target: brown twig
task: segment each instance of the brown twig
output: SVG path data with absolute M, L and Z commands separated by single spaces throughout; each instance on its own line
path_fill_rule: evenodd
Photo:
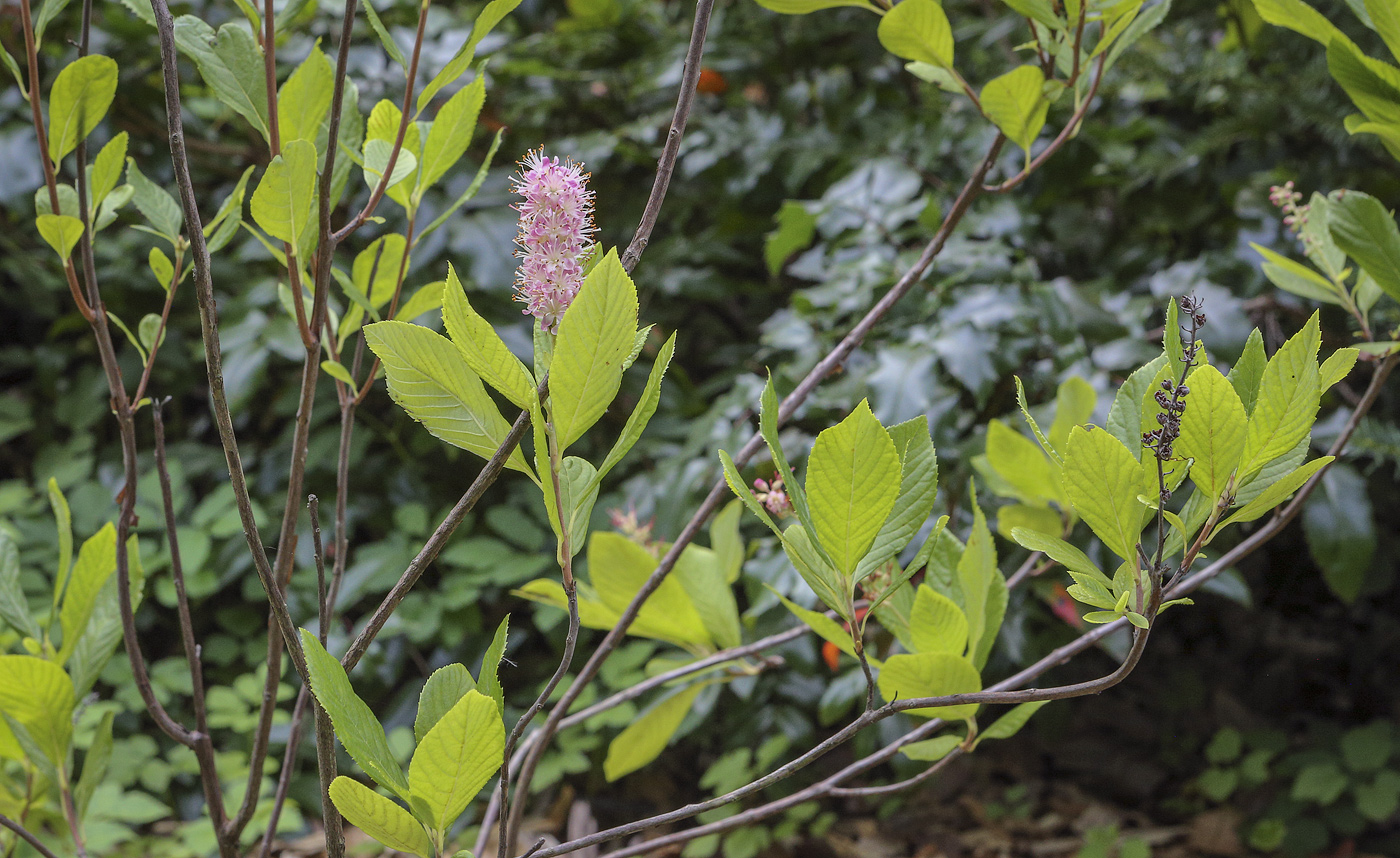
M 37 851 L 44 858 L 59 858 L 56 854 L 45 846 L 36 836 L 17 822 L 0 813 L 0 826 L 11 831 Z

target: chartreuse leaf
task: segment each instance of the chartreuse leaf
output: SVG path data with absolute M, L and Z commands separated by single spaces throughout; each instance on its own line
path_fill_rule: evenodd
M 1130 451 L 1105 430 L 1091 426 L 1073 428 L 1068 442 L 1064 470 L 1065 487 L 1076 512 L 1112 552 L 1125 559 L 1132 558 L 1142 522 L 1143 505 L 1139 500 L 1141 467 Z
M 473 689 L 465 693 L 457 703 L 437 721 L 417 746 L 409 765 L 409 785 L 416 804 L 420 802 L 432 813 L 431 825 L 435 830 L 446 832 L 469 804 L 501 766 L 505 740 L 504 724 L 499 710 L 491 698 Z
M 7 532 L 0 529 L 0 619 L 7 623 L 22 635 L 36 639 L 42 634 L 31 614 L 19 580 L 20 570 L 17 546 Z
M 1049 103 L 1043 92 L 1045 81 L 1044 73 L 1037 66 L 1023 65 L 988 82 L 979 95 L 983 113 L 1013 142 L 1025 150 L 1029 159 L 1029 149 L 1045 124 Z
M 1133 20 L 1112 43 L 1103 69 L 1106 71 L 1114 66 L 1119 56 L 1138 40 L 1161 24 L 1171 9 L 1171 0 L 1162 0 L 1150 6 Z
M 375 32 L 387 54 L 392 59 L 402 68 L 406 69 L 408 64 L 406 59 L 380 18 L 372 3 L 367 1 L 363 5 L 366 15 L 372 28 Z
M 1045 452 L 1049 456 L 1058 464 L 1062 464 L 1062 458 L 1059 451 L 1053 446 L 1045 436 L 1030 411 L 1026 399 L 1024 387 L 1019 377 L 1014 377 L 1017 389 L 1017 397 L 1018 405 L 1025 420 L 1030 427 L 1035 438 Z
M 1041 505 L 1052 500 L 1058 500 L 1060 495 L 1059 482 L 1054 475 L 1051 462 L 1037 444 L 999 420 L 991 420 L 988 425 L 986 441 L 986 453 L 988 464 L 1013 490 L 1017 498 L 1028 504 Z
M 48 142 L 49 156 L 55 163 L 59 162 L 95 129 L 105 115 L 113 100 L 118 82 L 117 63 L 109 57 L 94 54 L 79 58 L 62 69 L 57 76 L 50 91 Z
M 251 203 L 251 213 L 255 221 L 269 235 L 291 245 L 294 255 L 299 255 L 304 244 L 315 227 L 315 202 L 317 153 L 314 144 L 307 140 L 294 140 L 283 146 L 281 154 L 273 158 L 254 192 Z
M 1247 414 L 1252 414 L 1257 399 L 1262 376 L 1268 360 L 1264 349 L 1262 336 L 1257 328 L 1250 333 L 1240 358 L 1231 370 L 1227 378 L 1238 395 Z
M 912 541 L 930 515 L 937 493 L 937 458 L 929 432 L 926 416 L 922 415 L 888 429 L 899 456 L 901 467 L 900 489 L 893 510 L 880 529 L 868 553 L 858 563 L 854 580 L 860 582 L 884 564 L 896 558 Z
M 1339 305 L 1343 303 L 1345 296 L 1336 283 L 1324 277 L 1311 268 L 1294 261 L 1256 243 L 1251 243 L 1251 247 L 1266 259 L 1260 268 L 1273 284 L 1286 291 L 1312 300 Z
M 742 501 L 734 500 L 725 505 L 711 521 L 709 532 L 711 546 L 723 570 L 726 584 L 733 584 L 739 577 L 747 552 L 745 543 L 740 532 L 740 522 L 742 514 Z
M 339 775 L 331 784 L 327 793 L 339 812 L 353 825 L 389 849 L 425 858 L 430 858 L 434 854 L 432 843 L 420 822 L 398 804 L 348 777 Z
M 588 541 L 587 559 L 593 586 L 603 604 L 621 615 L 656 568 L 658 560 L 645 549 L 618 533 L 599 532 L 593 534 Z M 681 646 L 705 645 L 710 643 L 710 636 L 702 618 L 689 597 L 683 584 L 673 576 L 668 576 L 644 604 L 631 633 L 673 642 Z
M 1166 318 L 1163 337 L 1164 351 L 1169 361 L 1169 369 L 1165 377 L 1175 381 L 1182 378 L 1185 368 L 1185 359 L 1179 317 L 1179 304 L 1175 298 L 1169 298 L 1166 311 Z
M 508 613 L 501 621 L 495 632 L 491 643 L 484 654 L 482 663 L 476 681 L 476 689 L 495 701 L 499 712 L 504 716 L 504 694 L 499 678 L 499 666 L 503 659 L 508 640 L 508 632 L 510 615 Z
M 877 683 L 881 693 L 887 701 L 941 696 L 982 691 L 980 672 L 966 658 L 946 653 L 918 653 L 892 655 L 881 668 Z M 909 714 L 920 717 L 965 720 L 975 717 L 977 703 L 909 710 Z
M 805 487 L 817 539 L 840 573 L 849 576 L 868 551 L 893 507 L 900 491 L 901 465 L 893 440 L 871 411 L 867 402 L 863 400 L 846 419 L 818 434 L 808 461 Z
M 64 775 L 60 773 L 60 769 L 50 760 L 48 752 L 42 747 L 25 725 L 0 706 L 0 718 L 5 726 L 0 727 L 0 754 L 22 761 L 27 760 L 50 784 L 58 784 L 63 782 Z
M 84 633 L 101 589 L 116 568 L 116 530 L 110 522 L 85 542 L 80 550 L 64 595 L 60 616 L 60 623 L 63 633 L 63 641 L 57 660 L 61 666 L 71 654 Z
M 490 459 L 511 429 L 483 387 L 481 381 L 465 362 L 451 341 L 430 329 L 398 321 L 384 321 L 365 327 L 367 343 L 384 365 L 391 397 L 432 434 L 448 443 Z M 518 449 L 507 459 L 507 466 L 534 477 Z
M 100 591 L 85 632 L 79 639 L 68 661 L 67 670 L 72 678 L 75 696 L 81 698 L 91 690 L 103 668 L 111 658 L 122 635 L 121 616 L 116 578 L 112 575 Z M 130 581 L 130 592 L 133 612 L 139 608 L 143 593 L 145 577 L 139 554 L 139 545 L 136 535 L 132 533 L 127 542 L 128 573 Z
M 672 573 L 681 583 L 692 605 L 701 618 L 710 639 L 717 648 L 737 647 L 741 641 L 740 622 L 736 603 L 726 580 L 723 561 L 713 550 L 689 544 L 682 552 Z
M 957 563 L 957 579 L 962 597 L 962 605 L 968 621 L 968 654 L 973 664 L 978 668 L 985 664 L 1003 620 L 1008 598 L 1006 582 L 998 568 L 994 543 L 974 491 L 971 495 L 974 515 L 973 527 L 965 548 Z
M 0 711 L 12 718 L 26 730 L 37 748 L 55 767 L 63 768 L 70 745 L 73 727 L 72 720 L 75 703 L 73 686 L 69 677 L 56 663 L 29 655 L 0 655 Z
M 451 97 L 438 112 L 427 134 L 420 159 L 421 175 L 417 186 L 420 193 L 440 180 L 453 167 L 466 151 L 472 137 L 485 96 L 485 75 L 478 74 L 474 80 Z
M 559 473 L 560 498 L 569 518 L 567 532 L 570 538 L 571 552 L 576 555 L 582 548 L 588 531 L 588 525 L 597 496 L 599 483 L 597 471 L 592 464 L 583 459 L 570 456 L 562 460 Z
M 1264 464 L 1287 452 L 1309 433 L 1319 406 L 1320 396 L 1319 370 L 1316 358 L 1320 344 L 1319 316 L 1315 312 L 1305 327 L 1286 342 L 1267 363 L 1262 377 L 1257 404 L 1249 418 L 1238 478 L 1241 482 L 1256 473 Z
M 36 226 L 42 238 L 59 256 L 65 263 L 71 256 L 74 248 L 83 235 L 83 224 L 79 218 L 67 215 L 41 214 L 36 219 Z
M 283 85 L 278 95 L 279 133 L 283 147 L 292 141 L 303 140 L 314 144 L 323 123 L 328 115 L 333 95 L 334 71 L 330 61 L 322 51 L 315 48 L 289 77 Z
M 1266 514 L 1285 500 L 1300 488 L 1318 471 L 1332 462 L 1334 457 L 1326 456 L 1306 463 L 1270 485 L 1260 494 L 1242 507 L 1218 526 L 1215 532 L 1219 532 L 1227 525 L 1252 521 Z
M 72 562 L 73 546 L 71 511 L 67 500 L 55 479 L 51 477 L 47 483 L 47 491 L 51 509 L 55 518 L 59 555 L 55 578 L 53 604 L 56 611 L 60 603 L 59 599 L 67 581 Z
M 782 542 L 785 552 L 795 568 L 825 605 L 836 611 L 845 622 L 854 622 L 854 611 L 849 580 L 841 576 L 818 552 L 806 530 L 800 524 L 794 523 L 782 532 Z
M 127 132 L 123 131 L 116 135 L 104 145 L 93 160 L 89 193 L 89 205 L 91 210 L 95 212 L 103 201 L 117 186 L 126 161 L 126 154 L 129 136 Z
M 1073 427 L 1085 424 L 1092 418 L 1097 402 L 1097 394 L 1089 382 L 1078 376 L 1072 376 L 1059 384 L 1057 391 L 1055 416 L 1049 432 L 1048 439 L 1057 450 L 1066 445 L 1070 431 Z
M 1302 0 L 1254 0 L 1255 9 L 1264 20 L 1273 25 L 1285 27 L 1317 41 L 1325 46 L 1335 39 L 1341 39 L 1351 43 L 1343 33 L 1322 15 Z
M 643 767 L 658 757 L 680 726 L 701 690 L 705 687 L 703 683 L 697 683 L 665 698 L 635 720 L 610 743 L 604 763 L 604 775 L 610 783 Z
M 1134 371 L 1119 389 L 1110 408 L 1106 426 L 1107 431 L 1130 451 L 1137 451 L 1141 449 L 1142 424 L 1141 405 L 1144 397 L 1167 359 L 1165 354 Z M 1140 457 L 1134 453 L 1135 460 Z
M 835 646 L 842 652 L 856 658 L 852 635 L 842 624 L 819 611 L 814 611 L 800 606 L 785 597 L 772 587 L 765 584 L 791 613 L 816 633 L 819 637 Z
M 1238 395 L 1223 375 L 1211 365 L 1198 367 L 1188 378 L 1189 395 L 1185 398 L 1186 408 L 1181 421 L 1181 433 L 1177 448 L 1180 455 L 1193 459 L 1189 474 L 1198 489 L 1211 499 L 1220 498 L 1243 454 L 1248 419 Z
M 476 684 L 467 668 L 463 665 L 453 663 L 437 670 L 430 676 L 420 693 L 417 713 L 414 725 L 415 742 L 421 743 L 428 732 L 467 692 L 476 689 Z
M 1023 504 L 1011 504 L 997 508 L 997 532 L 1008 538 L 1014 529 L 1023 528 L 1052 535 L 1060 533 L 1064 530 L 1065 523 L 1060 513 L 1047 506 L 1034 506 Z
M 954 58 L 954 42 L 950 22 L 941 5 L 935 0 L 902 0 L 883 16 L 877 28 L 878 40 L 889 52 L 903 59 L 928 63 L 937 67 L 947 69 L 952 67 Z
M 900 748 L 901 753 L 913 760 L 925 762 L 936 762 L 944 758 L 964 741 L 964 737 L 956 734 L 946 734 L 934 738 L 908 744 Z
M 1072 572 L 1088 576 L 1102 582 L 1104 586 L 1108 585 L 1109 579 L 1081 550 L 1059 538 L 1044 533 L 1023 528 L 1014 528 L 1011 534 L 1014 540 L 1027 549 L 1043 553 Z
M 1356 261 L 1384 292 L 1394 299 L 1400 302 L 1400 231 L 1390 213 L 1377 198 L 1357 191 L 1348 191 L 1332 198 L 1328 211 L 1329 225 L 1337 246 Z
M 1387 0 L 1365 0 L 1364 8 L 1372 26 L 1382 37 L 1393 57 L 1400 58 L 1400 10 L 1392 3 Z
M 805 204 L 796 200 L 786 200 L 775 217 L 776 228 L 765 236 L 764 257 L 770 275 L 775 276 L 780 272 L 784 263 L 793 253 L 806 247 L 811 243 L 815 234 L 817 217 L 808 211 Z
M 1061 30 L 1065 28 L 1065 21 L 1058 17 L 1050 0 L 1003 0 L 1005 4 L 1020 15 L 1029 18 L 1055 30 Z
M 408 300 L 401 304 L 394 316 L 395 320 L 412 321 L 425 314 L 442 307 L 445 281 L 436 281 L 420 287 Z
M 1013 736 L 1020 731 L 1033 715 L 1050 701 L 1035 701 L 1017 705 L 1000 717 L 978 736 L 977 742 L 988 739 L 1005 739 Z
M 968 640 L 968 620 L 957 604 L 925 583 L 918 587 L 909 620 L 911 640 L 917 652 L 935 652 L 963 656 Z
M 384 729 L 367 705 L 356 694 L 341 663 L 326 651 L 314 634 L 302 628 L 300 633 L 313 694 L 331 719 L 336 736 L 352 758 L 378 784 L 407 800 L 409 793 L 409 784 L 388 744 Z
M 174 38 L 180 50 L 194 59 L 203 79 L 219 100 L 249 121 L 265 140 L 269 138 L 267 89 L 262 52 L 249 30 L 236 23 L 225 24 L 217 32 L 202 20 L 192 15 L 182 15 L 174 22 Z
M 659 404 L 661 385 L 674 352 L 676 337 L 674 332 L 662 346 L 653 365 L 641 397 L 634 408 L 617 440 L 597 470 L 596 481 L 601 481 L 626 455 L 640 438 Z
M 158 233 L 172 241 L 180 234 L 184 218 L 180 206 L 168 192 L 145 177 L 133 159 L 127 159 L 127 180 L 133 189 L 133 201 L 139 211 Z
M 756 0 L 759 6 L 781 14 L 801 15 L 824 9 L 851 6 L 867 9 L 878 14 L 881 10 L 864 0 Z
M 478 14 L 468 39 L 441 71 L 423 89 L 416 100 L 415 115 L 420 115 L 440 90 L 454 82 L 467 70 L 474 58 L 477 46 L 494 27 L 519 5 L 522 0 L 490 0 Z
M 528 369 L 506 346 L 489 322 L 479 315 L 472 307 L 453 268 L 449 262 L 447 283 L 443 291 L 443 318 L 447 330 L 462 357 L 475 373 L 514 404 L 523 409 L 530 409 L 536 401 L 535 386 Z
M 1321 364 L 1319 371 L 1320 390 L 1324 392 L 1347 376 L 1355 365 L 1360 353 L 1358 349 L 1349 347 L 1336 350 L 1329 358 Z
M 761 396 L 759 428 L 792 505 L 792 509 L 805 529 L 810 533 L 816 530 L 811 515 L 811 511 L 805 487 L 796 480 L 788 460 L 782 448 L 778 425 L 780 413 L 780 402 L 770 373 Z
M 115 713 L 110 710 L 104 713 L 94 733 L 93 739 L 84 758 L 81 774 L 73 793 L 77 819 L 81 821 L 84 817 L 93 793 L 105 777 L 113 748 L 112 726 Z
M 602 416 L 619 390 L 624 360 L 630 352 L 637 327 L 638 302 L 635 285 L 622 266 L 614 247 L 585 278 L 582 286 L 560 322 L 550 369 L 550 415 L 561 452 L 576 440 Z

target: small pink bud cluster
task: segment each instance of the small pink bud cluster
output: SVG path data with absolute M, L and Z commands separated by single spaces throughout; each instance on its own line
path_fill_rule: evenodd
M 582 172 L 578 163 L 544 155 L 542 149 L 529 153 L 521 163 L 521 170 L 514 179 L 512 191 L 526 197 L 516 208 L 520 213 L 517 257 L 523 259 L 517 274 L 516 299 L 527 305 L 524 314 L 536 316 L 544 332 L 556 333 L 559 321 L 582 285 L 583 260 L 593 244 L 593 192 L 587 189 L 588 174 Z
M 659 555 L 659 544 L 653 537 L 654 519 L 642 523 L 633 505 L 629 504 L 626 512 L 619 508 L 610 509 L 608 514 L 612 526 L 627 539 L 641 546 L 654 555 Z
M 1270 202 L 1284 213 L 1283 224 L 1293 232 L 1297 233 L 1306 225 L 1310 206 L 1300 204 L 1303 197 L 1301 193 L 1294 190 L 1294 182 L 1290 180 L 1279 186 L 1271 186 L 1269 196 Z
M 770 513 L 780 518 L 792 512 L 791 501 L 784 489 L 782 477 L 775 476 L 771 482 L 760 479 L 754 480 L 755 496 L 758 501 L 764 504 Z

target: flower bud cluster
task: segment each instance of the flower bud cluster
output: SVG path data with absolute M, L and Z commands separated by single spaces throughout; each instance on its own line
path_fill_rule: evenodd
M 1303 194 L 1294 190 L 1294 181 L 1290 180 L 1281 185 L 1271 186 L 1269 196 L 1270 202 L 1284 213 L 1283 223 L 1288 229 L 1296 234 L 1300 234 L 1308 219 L 1310 206 L 1301 204 Z
M 543 331 L 556 334 L 559 321 L 582 285 L 584 259 L 593 246 L 593 192 L 587 189 L 588 176 L 575 161 L 545 156 L 542 149 L 529 153 L 521 163 L 521 169 L 513 181 L 512 190 L 526 199 L 515 207 L 520 213 L 517 257 L 523 259 L 517 274 L 516 299 L 527 305 L 524 314 L 536 316 Z
M 1199 348 L 1196 335 L 1206 322 L 1202 301 L 1192 296 L 1184 296 L 1177 300 L 1185 321 L 1181 330 L 1184 366 L 1180 380 L 1164 379 L 1161 383 L 1161 389 L 1155 392 L 1154 398 L 1162 410 L 1155 416 L 1159 427 L 1142 435 L 1142 445 L 1152 450 L 1159 461 L 1164 463 L 1174 458 L 1174 445 L 1181 435 L 1181 423 L 1190 389 L 1185 382 L 1187 374 L 1194 365 Z M 1169 500 L 1171 493 L 1164 483 L 1160 486 L 1161 503 Z
M 781 518 L 792 512 L 791 501 L 784 489 L 782 477 L 775 476 L 771 482 L 760 479 L 755 479 L 754 484 L 756 500 L 763 503 L 770 513 Z

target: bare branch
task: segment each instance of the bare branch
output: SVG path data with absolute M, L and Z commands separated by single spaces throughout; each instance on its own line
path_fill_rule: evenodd
M 11 831 L 27 843 L 45 858 L 59 858 L 56 854 L 45 846 L 36 836 L 21 825 L 3 814 L 0 814 L 0 826 Z

